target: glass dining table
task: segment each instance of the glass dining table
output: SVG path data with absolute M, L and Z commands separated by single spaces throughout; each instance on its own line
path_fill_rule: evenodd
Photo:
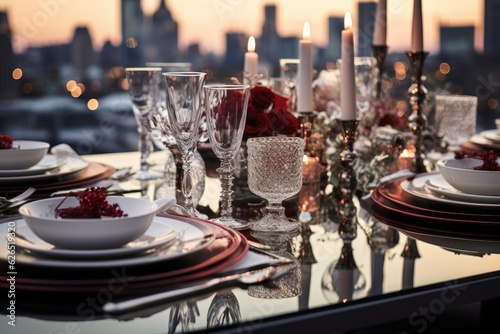
M 462 252 L 412 238 L 383 224 L 375 232 L 370 215 L 356 198 L 359 216 L 356 238 L 348 246 L 338 234 L 338 223 L 321 213 L 321 206 L 328 205 L 328 199 L 320 201 L 320 207 L 312 215 L 299 210 L 300 230 L 294 235 L 274 237 L 271 252 L 290 259 L 296 264 L 295 268 L 283 276 L 262 284 L 247 286 L 229 286 L 193 295 L 179 301 L 141 308 L 116 316 L 103 314 L 101 308 L 105 302 L 121 300 L 119 290 L 111 294 L 104 291 L 74 298 L 70 292 L 50 293 L 37 292 L 36 297 L 31 298 L 29 293 L 16 290 L 15 278 L 9 281 L 10 289 L 2 291 L 0 333 L 174 333 L 197 332 L 224 333 L 301 333 L 312 330 L 316 333 L 348 332 L 395 321 L 405 326 L 393 331 L 420 333 L 432 327 L 433 323 L 444 311 L 481 302 L 483 315 L 491 314 L 500 307 L 500 254 Z M 130 167 L 138 169 L 139 152 L 126 152 L 83 156 L 88 161 L 109 165 L 115 168 Z M 220 185 L 217 175 L 207 172 L 204 193 L 197 205 L 211 212 L 218 212 Z M 131 178 L 121 183 L 122 189 L 134 189 L 141 185 L 142 192 L 128 192 L 125 196 L 146 196 L 153 198 L 162 184 L 162 180 L 140 183 Z M 152 158 L 160 172 L 164 163 L 165 151 L 153 152 Z M 247 230 L 239 232 L 250 240 L 267 243 L 266 238 Z M 206 160 L 207 170 L 219 162 Z M 0 224 L 8 224 L 13 218 L 0 220 Z M 3 275 L 9 270 L 2 264 Z

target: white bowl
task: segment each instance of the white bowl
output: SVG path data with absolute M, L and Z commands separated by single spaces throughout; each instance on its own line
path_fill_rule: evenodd
M 500 171 L 495 171 L 475 170 L 474 168 L 482 165 L 482 160 L 473 158 L 453 159 L 445 159 L 437 161 L 437 165 L 444 179 L 456 189 L 469 194 L 499 196 L 500 194 Z
M 18 149 L 0 149 L 0 169 L 5 170 L 27 169 L 35 165 L 42 160 L 48 151 L 50 144 L 42 141 L 18 140 L 13 140 L 13 146 L 18 146 Z
M 55 209 L 63 199 L 62 197 L 39 200 L 22 205 L 19 210 L 30 229 L 41 239 L 57 247 L 67 249 L 106 249 L 120 247 L 136 239 L 145 233 L 151 224 L 157 212 L 174 203 L 174 199 L 163 199 L 152 202 L 146 199 L 117 196 L 107 196 L 107 200 L 109 204 L 117 203 L 128 217 L 90 218 L 69 219 L 65 218 L 55 218 Z M 75 207 L 79 205 L 77 197 L 68 197 L 59 208 Z

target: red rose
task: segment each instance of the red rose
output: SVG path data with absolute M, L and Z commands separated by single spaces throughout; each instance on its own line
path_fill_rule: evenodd
M 267 114 L 248 110 L 245 127 L 244 134 L 244 140 L 253 137 L 260 137 L 269 136 L 270 134 L 269 127 L 270 129 L 271 122 Z
M 239 123 L 241 119 L 241 114 L 238 114 L 234 111 L 238 110 L 242 110 L 244 102 L 244 96 L 239 92 L 230 90 L 226 96 L 222 97 L 219 104 L 213 108 L 213 112 L 217 115 L 216 119 L 218 123 L 218 128 L 222 129 L 226 129 L 229 125 L 233 126 Z
M 407 128 L 406 119 L 395 114 L 389 113 L 385 113 L 387 114 L 382 115 L 379 121 L 378 127 L 379 126 L 383 126 L 388 125 L 395 129 L 402 131 L 406 129 Z
M 295 135 L 300 128 L 300 124 L 297 118 L 292 114 L 286 110 L 274 110 L 269 113 L 269 117 L 271 121 L 271 128 L 274 133 L 289 135 Z
M 268 108 L 274 102 L 275 96 L 274 92 L 270 88 L 263 86 L 253 86 L 250 91 L 250 102 L 254 107 L 263 111 Z
M 275 111 L 279 110 L 282 111 L 288 111 L 288 98 L 280 94 L 276 93 L 274 98 L 274 102 L 273 109 Z

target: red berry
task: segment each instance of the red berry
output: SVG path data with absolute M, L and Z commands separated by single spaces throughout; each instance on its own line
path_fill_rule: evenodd
M 63 203 L 67 196 L 63 199 L 55 209 L 56 215 L 62 218 L 99 218 L 103 216 L 112 217 L 124 217 L 129 216 L 120 209 L 119 205 L 115 203 L 110 205 L 106 199 L 106 188 L 102 187 L 90 187 L 79 193 L 73 193 L 68 195 L 77 195 L 79 202 L 79 206 L 59 209 L 59 206 Z
M 12 149 L 13 141 L 13 137 L 6 135 L 4 135 L 0 134 L 0 149 Z

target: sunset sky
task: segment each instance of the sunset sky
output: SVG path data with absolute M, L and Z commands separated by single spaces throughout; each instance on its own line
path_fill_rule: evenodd
M 357 22 L 357 0 L 351 0 L 193 0 L 167 0 L 167 5 L 180 25 L 180 48 L 184 49 L 189 43 L 199 43 L 202 51 L 223 54 L 225 50 L 225 32 L 229 31 L 246 33 L 259 37 L 263 22 L 264 5 L 274 3 L 277 7 L 277 16 L 278 32 L 284 36 L 301 36 L 304 22 L 309 20 L 311 27 L 311 38 L 320 48 L 327 45 L 327 16 L 343 16 L 347 10 L 353 15 L 354 26 Z M 14 43 L 16 51 L 22 51 L 25 47 L 70 42 L 76 26 L 87 25 L 97 51 L 106 40 L 110 40 L 116 45 L 121 41 L 120 22 L 120 0 L 0 0 L 0 10 L 7 10 L 11 28 L 14 34 Z M 483 40 L 483 1 L 473 0 L 423 0 L 424 24 L 424 48 L 432 53 L 439 49 L 439 25 L 474 25 L 476 29 L 476 49 L 481 52 Z M 388 0 L 388 30 L 387 43 L 391 51 L 403 51 L 409 49 L 411 36 L 412 0 Z M 151 15 L 158 6 L 159 0 L 142 0 L 142 6 L 146 15 Z

